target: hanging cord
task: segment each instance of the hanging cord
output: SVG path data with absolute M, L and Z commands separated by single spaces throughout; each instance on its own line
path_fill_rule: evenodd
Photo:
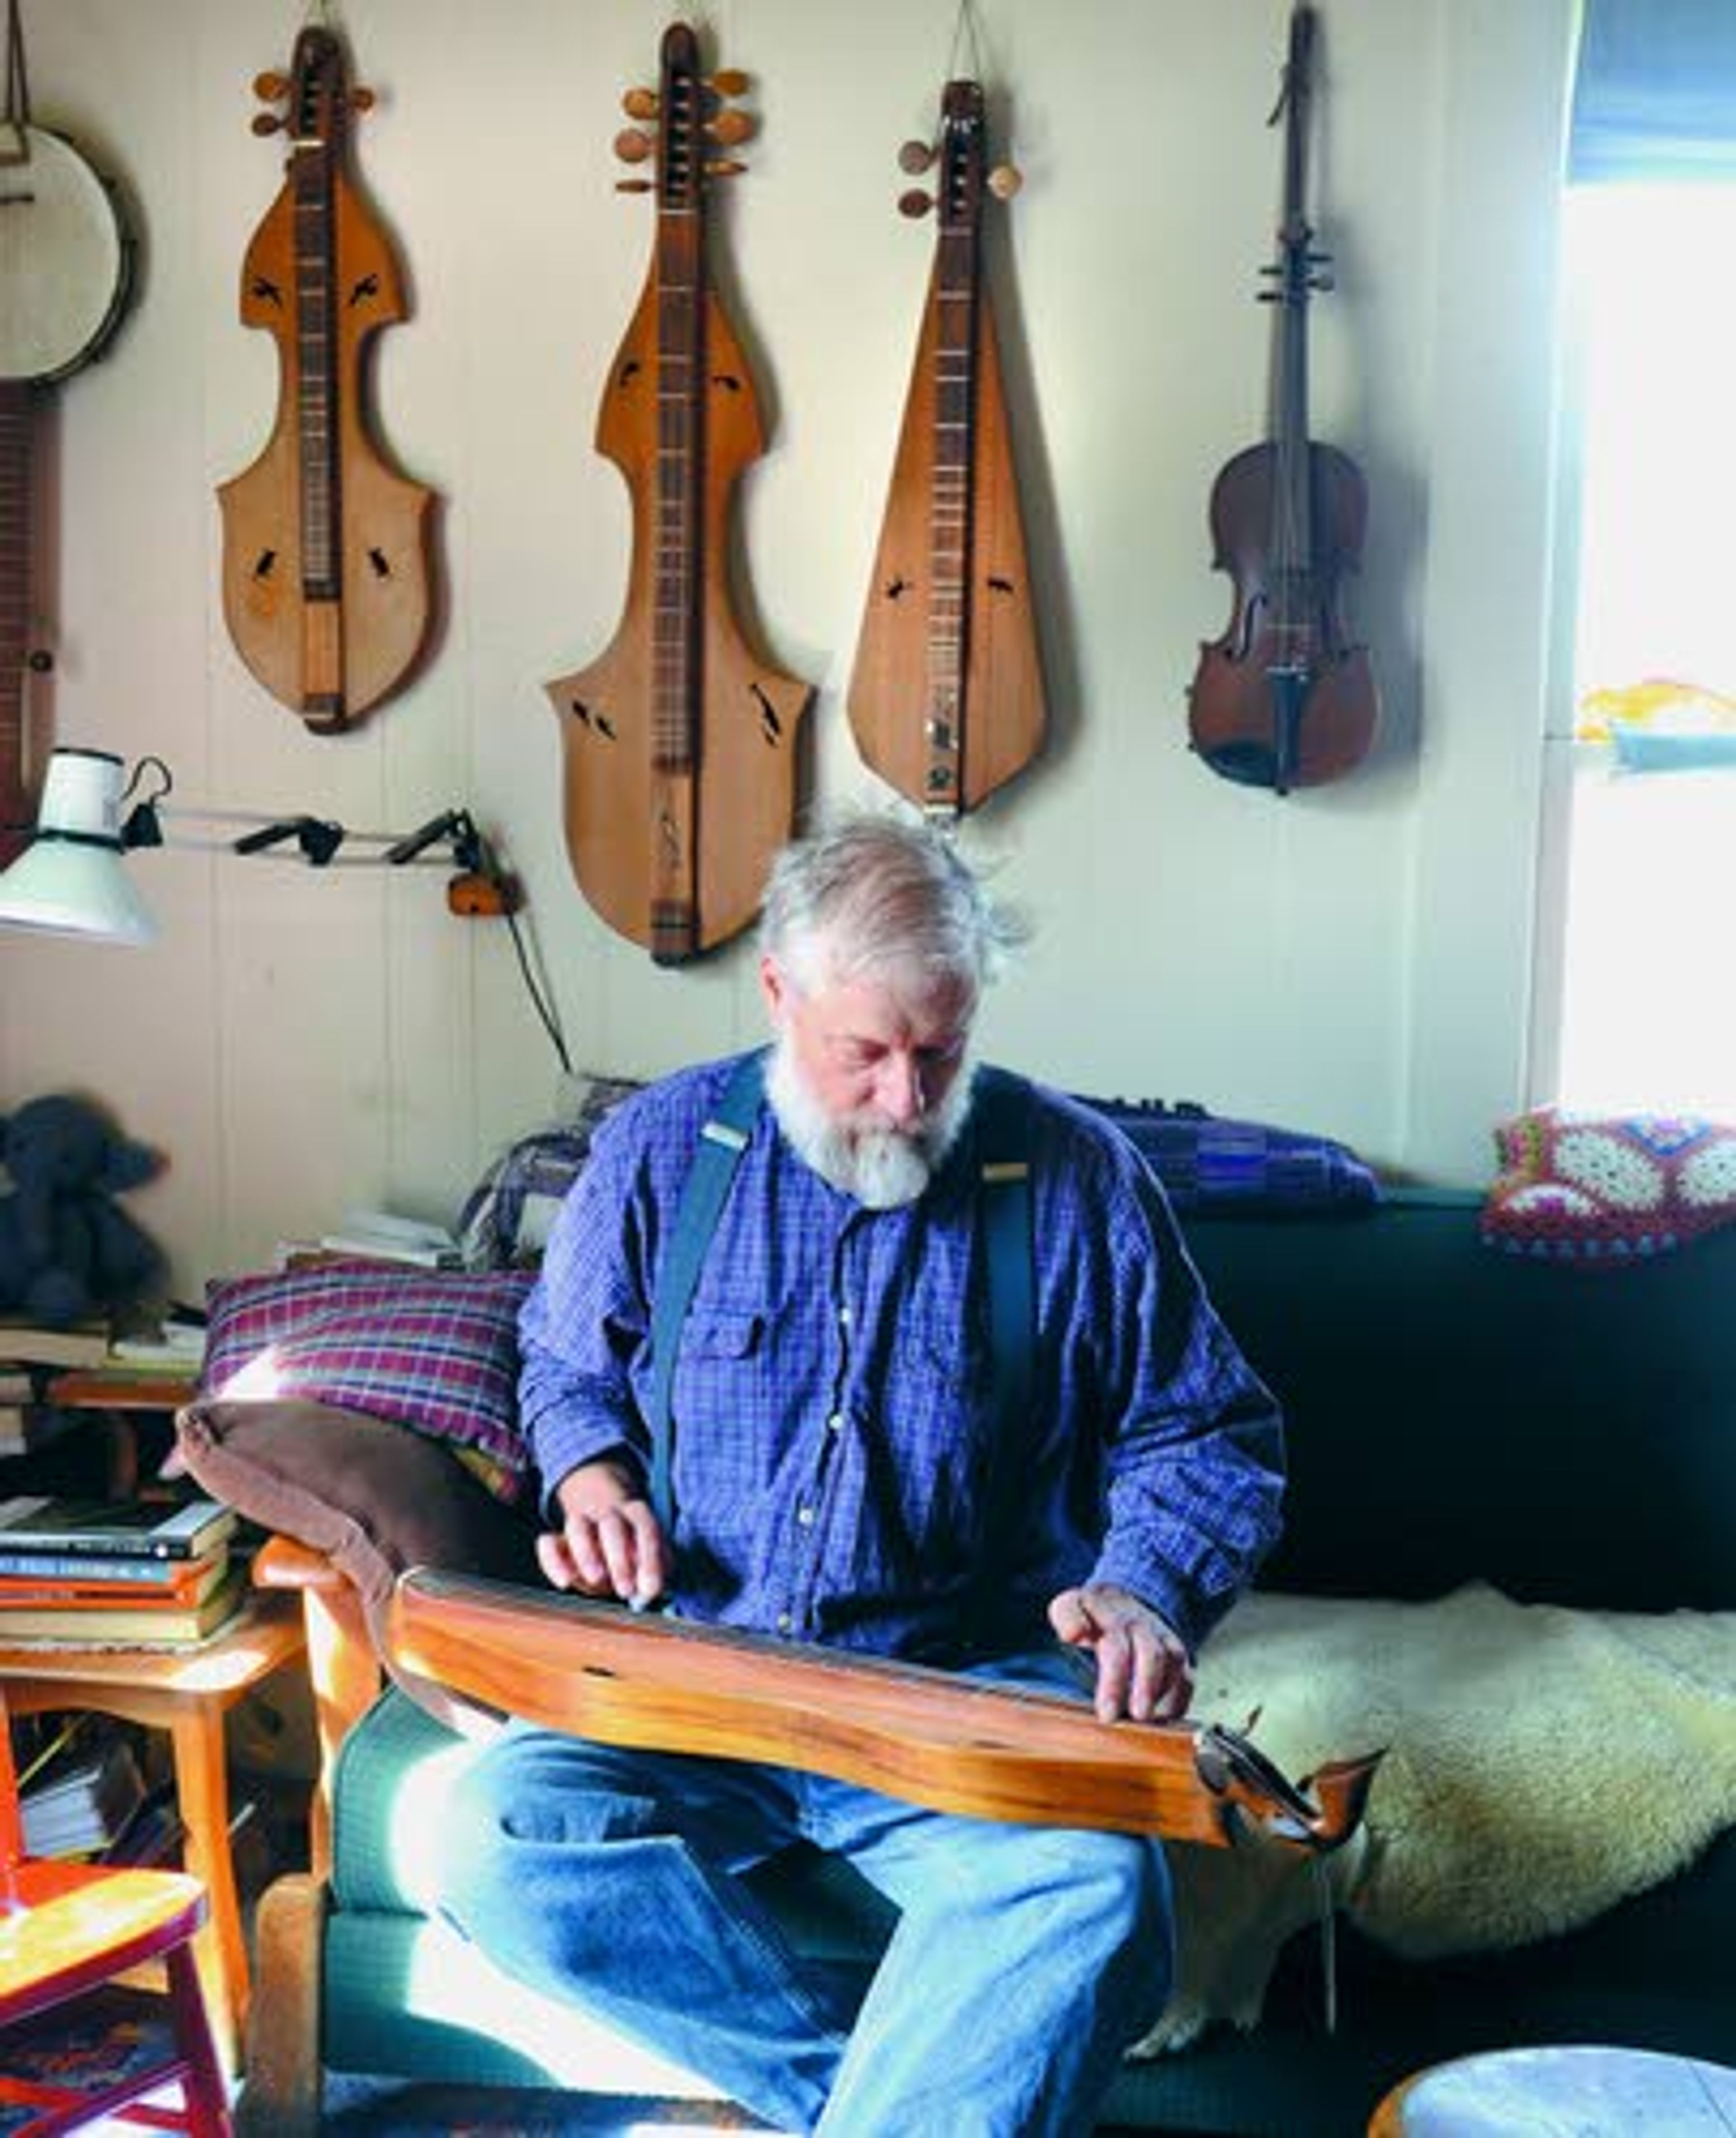
M 555 998 L 542 964 L 539 944 L 534 964 L 512 901 L 509 896 L 505 915 L 524 988 L 564 1073 L 570 1077 L 573 1071 L 563 1031 Z M 480 872 L 493 882 L 504 883 L 505 876 L 495 852 L 483 833 L 475 832 L 475 851 Z
M 963 78 L 979 81 L 983 78 L 983 62 L 979 29 L 979 19 L 976 0 L 960 0 L 947 66 L 947 80 Z M 960 76 L 961 50 L 968 46 L 968 72 Z
M 0 156 L 0 163 L 26 162 L 29 160 L 27 131 L 32 120 L 27 76 L 19 0 L 7 0 L 6 92 L 4 124 L 16 135 L 16 148 Z
M 303 814 L 289 816 L 204 850 L 227 850 L 244 856 L 263 852 L 295 840 L 303 858 L 315 868 L 334 865 L 334 856 L 347 837 L 373 843 L 393 841 L 383 853 L 354 857 L 365 864 L 400 866 L 414 862 L 438 841 L 448 843 L 460 870 L 481 877 L 504 895 L 502 906 L 524 986 L 563 1072 L 572 1075 L 572 1065 L 555 1000 L 538 947 L 534 959 L 515 910 L 512 890 L 498 853 L 466 809 L 446 811 L 407 837 L 381 832 L 349 832 L 343 825 Z M 152 754 L 136 761 L 121 799 L 134 804 L 125 822 L 122 843 L 126 847 L 160 847 L 165 843 L 157 808 L 173 789 L 173 776 L 163 759 Z M 226 820 L 232 813 L 182 811 L 183 818 Z M 149 792 L 143 784 L 149 778 L 155 782 Z

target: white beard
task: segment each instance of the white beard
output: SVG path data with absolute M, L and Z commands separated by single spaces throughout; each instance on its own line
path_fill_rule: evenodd
M 766 1077 L 767 1096 L 783 1134 L 802 1159 L 830 1184 L 868 1208 L 887 1211 L 917 1201 L 957 1141 L 969 1113 L 973 1075 L 969 1063 L 963 1066 L 940 1104 L 914 1128 L 905 1132 L 857 1115 L 840 1122 L 827 1115 L 806 1086 L 788 1042 L 780 1037 L 774 1045 Z

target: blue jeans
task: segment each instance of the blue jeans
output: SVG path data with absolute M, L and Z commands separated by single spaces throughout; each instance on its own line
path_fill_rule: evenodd
M 468 1770 L 453 1809 L 464 1832 L 442 1900 L 451 1920 L 514 1978 L 576 2004 L 692 2070 L 781 2130 L 857 2138 L 1068 2138 L 1089 2131 L 1123 2052 L 1155 2021 L 1171 1987 L 1173 1945 L 1168 1872 L 1156 1841 L 1116 1834 L 996 1823 L 929 1811 L 851 1784 L 771 1765 L 619 1750 L 514 1724 Z M 822 1968 L 799 1958 L 740 1875 L 798 1838 L 845 1857 L 901 1911 L 861 2009 L 855 2009 Z M 1058 1657 L 995 1665 L 994 1675 L 1068 1683 Z

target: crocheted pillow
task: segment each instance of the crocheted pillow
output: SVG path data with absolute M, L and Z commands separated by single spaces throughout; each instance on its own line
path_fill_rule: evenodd
M 1613 1266 L 1667 1252 L 1736 1217 L 1736 1130 L 1693 1115 L 1596 1115 L 1546 1107 L 1519 1116 L 1495 1131 L 1501 1169 L 1490 1189 L 1479 1225 L 1485 1243 L 1515 1254 Z
M 517 1316 L 534 1279 L 529 1272 L 433 1272 L 342 1261 L 314 1267 L 216 1281 L 207 1287 L 209 1331 L 199 1394 L 207 1401 L 301 1398 L 406 1426 L 445 1444 L 468 1463 L 496 1497 L 516 1499 L 529 1467 L 516 1418 Z

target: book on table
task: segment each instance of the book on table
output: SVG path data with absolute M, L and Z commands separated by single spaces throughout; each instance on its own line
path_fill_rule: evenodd
M 247 1595 L 245 1570 L 238 1563 L 227 1567 L 211 1591 L 196 1604 L 115 1602 L 107 1605 L 25 1607 L 0 1612 L 0 1646 L 46 1643 L 105 1646 L 181 1646 L 202 1641 L 222 1627 L 238 1610 Z
M 186 1559 L 146 1557 L 51 1550 L 15 1549 L 0 1535 L 0 1582 L 119 1585 L 158 1590 L 187 1588 L 212 1559 L 229 1553 L 232 1536 L 227 1531 L 199 1554 Z
M 49 1327 L 31 1322 L 15 1315 L 0 1314 L 0 1360 L 13 1364 L 36 1364 L 62 1368 L 100 1366 L 108 1355 L 113 1332 L 107 1319 L 90 1319 L 64 1327 Z
M 201 1556 L 234 1531 L 238 1518 L 233 1510 L 208 1497 L 171 1503 L 24 1496 L 0 1500 L 0 1554 L 49 1553 L 118 1558 L 183 1560 Z
M 65 1555 L 57 1563 L 72 1571 L 38 1574 L 15 1572 L 0 1555 L 0 1632 L 8 1622 L 7 1614 L 18 1609 L 61 1607 L 71 1609 L 124 1606 L 138 1608 L 186 1609 L 203 1601 L 224 1576 L 230 1564 L 230 1548 L 226 1540 L 197 1559 L 142 1562 Z M 142 1569 L 142 1579 L 110 1570 L 136 1566 Z

